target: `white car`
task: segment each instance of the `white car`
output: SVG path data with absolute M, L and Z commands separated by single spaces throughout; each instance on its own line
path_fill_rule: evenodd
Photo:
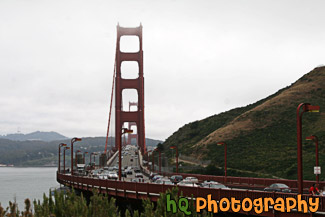
M 194 187 L 198 187 L 198 185 L 194 183 L 187 180 L 184 180 L 180 182 L 176 185 L 181 186 L 185 186 Z
M 107 175 L 101 174 L 97 176 L 99 177 L 97 178 L 102 179 L 107 179 L 108 178 Z
M 160 178 L 162 179 L 157 179 L 154 183 L 158 184 L 173 185 L 175 185 L 168 179 Z
M 117 180 L 118 178 L 118 176 L 116 172 L 110 172 L 109 171 L 108 176 L 109 179 L 113 179 Z
M 208 188 L 223 189 L 229 189 L 228 187 L 220 183 L 213 181 L 206 181 L 200 185 L 202 186 L 200 187 Z
M 135 173 L 135 177 L 138 178 L 143 178 L 143 177 L 142 173 Z
M 185 181 L 192 182 L 193 183 L 197 183 L 195 184 L 199 183 L 198 179 L 195 177 L 187 177 L 183 180 Z

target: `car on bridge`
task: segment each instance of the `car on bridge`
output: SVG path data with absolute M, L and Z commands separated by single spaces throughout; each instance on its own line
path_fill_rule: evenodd
M 178 186 L 185 186 L 194 187 L 198 187 L 198 185 L 190 181 L 183 179 L 185 180 L 180 181 L 182 182 L 177 183 Z
M 174 175 L 170 177 L 171 183 L 172 181 L 175 185 L 176 184 L 183 180 L 183 177 L 180 175 Z
M 292 192 L 290 188 L 286 185 L 282 183 L 276 183 L 272 184 L 268 187 L 265 188 L 264 191 L 275 192 L 281 192 L 290 193 Z
M 102 179 L 108 179 L 108 178 L 106 174 L 101 174 L 97 176 L 99 177 L 97 178 Z
M 163 176 L 161 175 L 156 175 L 152 178 L 152 182 L 154 182 L 158 179 L 163 178 Z
M 135 173 L 135 177 L 138 178 L 143 178 L 143 174 L 141 173 Z
M 158 184 L 173 185 L 175 184 L 173 183 L 168 179 L 166 178 L 160 178 L 162 179 L 158 179 L 153 183 Z
M 157 173 L 153 173 L 151 172 L 149 176 L 149 179 L 153 180 L 152 179 L 153 177 L 159 174 Z
M 136 182 L 143 183 L 146 181 L 142 178 L 134 178 L 130 181 L 132 182 Z
M 99 171 L 101 170 L 93 170 L 90 175 L 93 177 L 98 177 L 101 172 Z
M 109 172 L 107 176 L 108 176 L 108 179 L 113 179 L 117 180 L 118 178 L 118 176 L 116 172 Z
M 199 183 L 198 179 L 195 177 L 187 177 L 183 180 L 191 182 L 196 184 Z
M 121 177 L 125 177 L 126 178 L 127 177 L 127 173 L 125 171 L 121 171 Z
M 210 181 L 206 181 L 202 183 L 201 186 L 202 187 L 207 188 L 222 189 L 231 189 L 226 186 L 218 182 Z

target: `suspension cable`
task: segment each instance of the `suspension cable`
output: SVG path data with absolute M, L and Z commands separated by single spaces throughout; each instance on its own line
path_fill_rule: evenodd
M 104 152 L 106 155 L 107 151 L 107 146 L 108 142 L 109 132 L 111 117 L 112 105 L 113 101 L 113 97 L 115 82 L 116 66 L 116 57 L 117 49 L 115 54 L 114 69 L 113 78 L 112 85 L 111 98 L 110 105 L 110 109 L 108 123 L 106 138 L 105 147 L 105 152 Z M 116 50 L 117 48 L 117 43 L 116 45 Z

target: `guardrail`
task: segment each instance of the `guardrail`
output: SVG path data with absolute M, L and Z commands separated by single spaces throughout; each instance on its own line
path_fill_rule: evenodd
M 67 175 L 57 173 L 57 181 L 60 183 L 80 190 L 89 191 L 96 189 L 101 193 L 109 194 L 109 195 L 117 197 L 123 197 L 137 199 L 144 199 L 148 198 L 152 201 L 157 201 L 161 193 L 163 193 L 175 186 L 171 185 L 163 185 L 151 183 L 141 183 L 122 181 L 103 180 L 95 178 L 82 177 Z M 218 201 L 224 198 L 236 198 L 236 200 L 242 200 L 245 198 L 249 198 L 252 200 L 259 198 L 271 198 L 275 201 L 278 198 L 285 198 L 289 197 L 297 199 L 298 194 L 289 193 L 269 192 L 248 190 L 232 189 L 217 189 L 197 187 L 178 186 L 180 192 L 182 192 L 183 196 L 196 198 L 199 197 L 207 198 L 207 195 L 212 195 L 213 199 Z M 319 198 L 319 207 L 317 212 L 318 214 L 325 211 L 325 197 L 321 196 L 314 196 Z M 262 213 L 262 215 L 267 216 L 274 215 L 275 210 L 269 210 L 269 212 Z M 302 195 L 301 199 L 308 201 L 311 196 L 309 195 Z M 294 213 L 282 213 L 278 212 L 278 214 L 285 215 Z M 299 216 L 303 216 L 304 213 L 295 213 Z M 310 213 L 306 213 L 304 214 L 310 215 Z
M 176 173 L 165 173 L 167 172 L 161 174 L 165 176 L 180 175 L 184 177 L 182 178 L 190 177 L 194 177 L 199 178 L 197 179 L 201 181 L 208 180 L 219 182 L 222 183 L 226 185 L 232 185 L 256 187 L 266 187 L 272 184 L 277 183 L 282 183 L 287 185 L 291 188 L 293 189 L 297 188 L 297 180 L 282 179 L 260 178 L 241 177 L 237 177 L 227 176 L 227 180 L 225 183 L 225 177 L 223 176 L 204 175 L 198 174 Z M 303 182 L 303 186 L 305 189 L 309 189 L 312 185 L 312 184 L 317 183 L 314 181 L 304 180 Z M 325 186 L 325 182 L 323 181 L 319 183 L 319 189 L 321 189 Z
M 262 178 L 241 177 L 237 177 L 227 176 L 226 183 L 225 181 L 225 177 L 223 176 L 204 175 L 198 174 L 178 173 L 174 173 L 162 172 L 161 174 L 165 176 L 180 175 L 184 176 L 183 177 L 183 178 L 190 177 L 194 177 L 199 178 L 197 179 L 201 181 L 208 180 L 215 181 L 221 183 L 222 183 L 228 186 L 239 186 L 237 187 L 243 186 L 260 189 L 260 188 L 264 188 L 271 185 L 272 184 L 277 183 L 281 183 L 285 184 L 294 190 L 297 189 L 298 185 L 297 180 L 282 179 Z M 315 183 L 317 182 L 314 181 L 304 180 L 303 183 L 303 187 L 306 192 L 308 192 L 309 188 Z M 140 163 L 143 172 L 150 174 L 150 171 Z M 325 182 L 323 182 L 325 181 L 319 182 L 319 189 L 323 189 L 324 186 L 325 188 Z M 141 155 L 140 151 L 139 154 Z

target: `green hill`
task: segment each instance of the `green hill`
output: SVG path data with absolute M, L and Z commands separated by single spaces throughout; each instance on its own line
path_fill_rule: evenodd
M 313 70 L 302 77 L 296 82 L 272 95 L 253 104 L 238 108 L 209 117 L 205 119 L 187 124 L 182 127 L 163 143 L 164 149 L 170 157 L 171 151 L 167 148 L 173 145 L 177 145 L 181 154 L 204 160 L 211 160 L 213 165 L 221 167 L 224 165 L 224 150 L 222 146 L 217 146 L 217 141 L 223 141 L 227 143 L 228 151 L 227 167 L 239 171 L 250 171 L 257 175 L 264 174 L 285 178 L 296 179 L 297 169 L 296 112 L 297 106 L 302 102 L 314 105 L 319 105 L 321 109 L 321 113 L 306 113 L 303 115 L 303 152 L 304 178 L 314 180 L 313 168 L 315 163 L 315 146 L 313 142 L 309 141 L 304 141 L 305 137 L 313 134 L 319 137 L 319 152 L 320 165 L 325 168 L 325 155 L 324 150 L 325 126 L 325 104 L 325 67 L 318 67 Z M 242 174 L 230 174 L 228 175 L 240 175 Z M 325 181 L 321 174 L 320 178 Z

